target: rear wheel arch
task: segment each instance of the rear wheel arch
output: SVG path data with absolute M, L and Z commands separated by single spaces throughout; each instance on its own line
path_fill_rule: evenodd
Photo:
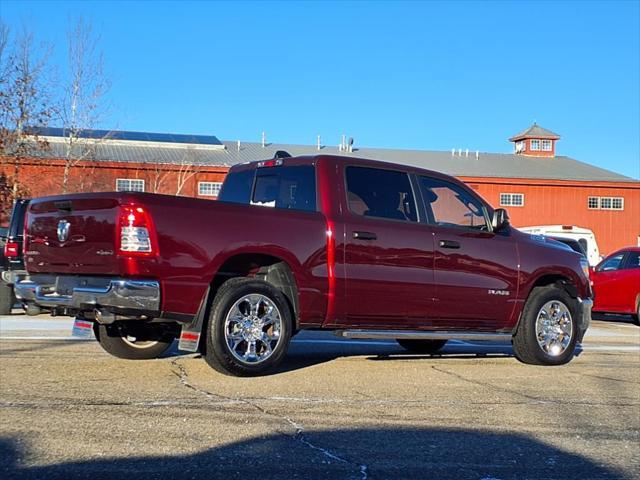
M 297 330 L 299 323 L 299 290 L 294 271 L 290 264 L 282 258 L 272 255 L 260 253 L 243 253 L 229 256 L 217 270 L 211 281 L 207 303 L 209 309 L 222 285 L 232 278 L 252 278 L 260 279 L 272 285 L 283 293 L 289 305 L 294 323 L 293 328 Z

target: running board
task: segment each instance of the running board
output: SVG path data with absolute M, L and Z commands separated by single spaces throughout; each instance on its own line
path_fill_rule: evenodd
M 354 339 L 413 339 L 420 340 L 424 339 L 441 340 L 489 341 L 502 341 L 507 342 L 511 340 L 513 334 L 507 333 L 481 332 L 455 331 L 424 331 L 414 330 L 410 331 L 404 330 L 336 330 L 335 335 L 340 337 Z

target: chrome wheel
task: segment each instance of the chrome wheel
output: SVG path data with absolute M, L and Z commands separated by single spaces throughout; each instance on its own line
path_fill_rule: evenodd
M 270 357 L 280 341 L 282 324 L 282 316 L 274 302 L 267 296 L 260 294 L 249 294 L 242 297 L 234 303 L 225 318 L 224 331 L 225 339 L 228 349 L 237 360 L 247 364 L 259 364 Z
M 562 355 L 570 344 L 573 334 L 573 324 L 571 314 L 568 307 L 562 302 L 557 300 L 553 300 L 544 304 L 538 313 L 535 327 L 538 344 L 543 351 L 548 355 L 555 357 Z

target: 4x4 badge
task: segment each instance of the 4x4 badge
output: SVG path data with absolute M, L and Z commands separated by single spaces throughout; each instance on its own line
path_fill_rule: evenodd
M 69 234 L 70 224 L 68 221 L 64 220 L 60 220 L 57 227 L 57 235 L 60 242 L 65 242 L 68 238 Z

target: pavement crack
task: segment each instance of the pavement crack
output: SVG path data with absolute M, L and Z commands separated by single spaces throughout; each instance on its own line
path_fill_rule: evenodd
M 266 415 L 277 418 L 285 423 L 294 430 L 294 433 L 287 435 L 294 440 L 311 449 L 319 452 L 326 457 L 334 461 L 353 466 L 358 468 L 361 480 L 367 480 L 368 476 L 368 466 L 348 459 L 335 453 L 330 450 L 317 445 L 312 442 L 305 433 L 305 428 L 288 416 L 271 411 L 252 401 L 241 398 L 236 398 L 213 393 L 198 387 L 189 382 L 189 377 L 185 367 L 179 361 L 179 359 L 173 359 L 170 364 L 176 369 L 172 369 L 172 373 L 177 377 L 182 385 L 210 399 L 231 401 L 247 405 Z

